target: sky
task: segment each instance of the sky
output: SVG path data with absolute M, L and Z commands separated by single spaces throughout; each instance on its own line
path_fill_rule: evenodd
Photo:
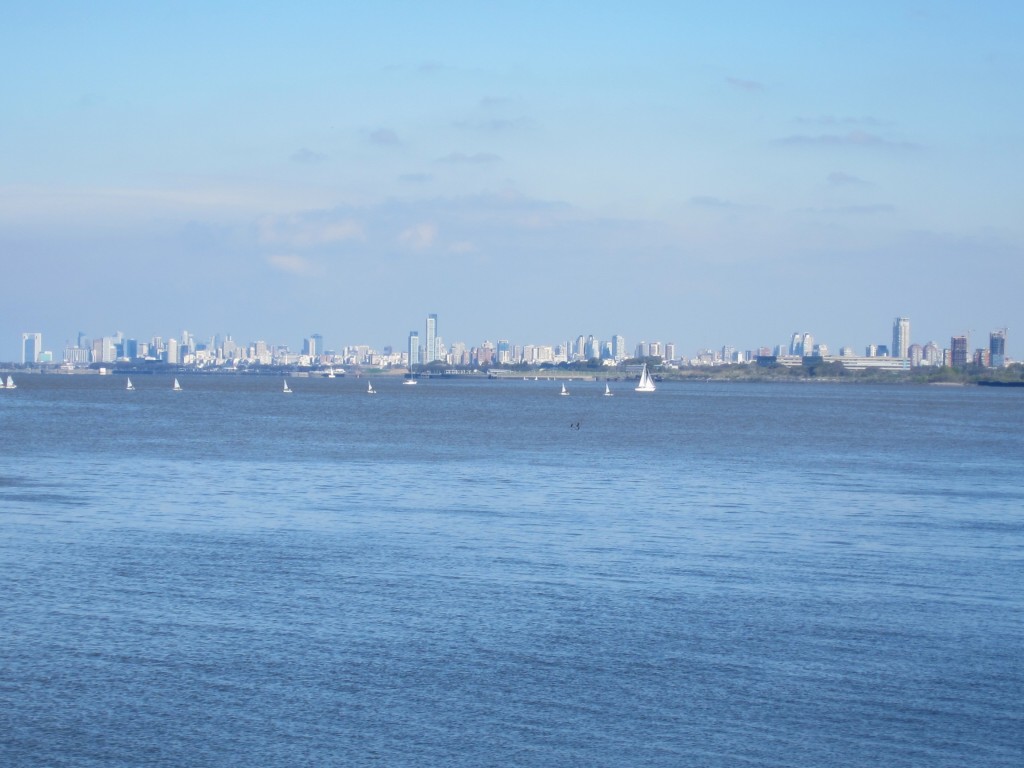
M 786 343 L 794 332 L 809 332 L 832 348 L 890 342 L 894 317 L 911 317 L 913 342 L 949 345 L 949 336 L 970 333 L 972 347 L 986 346 L 989 331 L 1008 327 L 1008 355 L 1024 359 L 1024 249 L 1024 98 L 1024 2 L 880 2 L 479 2 L 60 2 L 5 0 L 0 45 L 0 360 L 20 361 L 22 332 L 39 331 L 57 361 L 77 333 L 136 337 L 230 334 L 240 344 L 260 339 L 300 350 L 303 338 L 320 332 L 328 350 L 356 344 L 401 348 L 432 312 L 444 342 L 557 344 L 580 334 L 675 343 L 682 355 L 727 345 L 746 350 Z

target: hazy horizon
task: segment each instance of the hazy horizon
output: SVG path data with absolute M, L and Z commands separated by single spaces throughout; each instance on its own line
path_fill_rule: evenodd
M 305 4 L 297 8 L 260 3 L 151 7 L 122 2 L 53 7 L 13 1 L 0 34 L 5 120 L 0 123 L 0 247 L 5 289 L 0 306 L 0 361 L 19 361 L 21 332 L 39 332 L 57 360 L 74 335 L 209 336 L 226 332 L 242 343 L 260 338 L 294 348 L 314 332 L 332 349 L 349 343 L 399 347 L 435 311 L 444 341 L 555 344 L 580 334 L 675 343 L 682 354 L 729 345 L 744 350 L 787 342 L 793 331 L 809 332 L 832 348 L 889 342 L 895 316 L 911 318 L 913 342 L 947 345 L 950 335 L 970 334 L 972 347 L 985 346 L 990 330 L 1008 327 L 1007 354 L 1019 359 L 1024 255 L 1020 209 L 1023 8 L 1016 4 L 900 3 L 635 3 L 611 9 L 540 2 L 490 8 L 472 3 Z

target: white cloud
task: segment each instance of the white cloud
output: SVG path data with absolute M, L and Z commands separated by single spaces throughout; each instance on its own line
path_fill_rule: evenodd
M 309 276 L 315 272 L 314 267 L 310 261 L 296 254 L 275 254 L 267 257 L 266 261 L 271 266 L 281 271 L 298 276 Z
M 399 241 L 406 245 L 415 249 L 423 249 L 431 246 L 435 241 L 437 234 L 437 229 L 435 225 L 428 223 L 424 223 L 409 228 L 401 232 L 399 236 Z

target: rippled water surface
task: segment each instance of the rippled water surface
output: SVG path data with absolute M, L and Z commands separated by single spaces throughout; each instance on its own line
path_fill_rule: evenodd
M 1020 766 L 1024 750 L 1024 391 L 958 388 L 665 383 L 651 396 L 622 383 L 604 398 L 602 382 L 570 382 L 568 398 L 550 381 L 373 381 L 379 395 L 365 395 L 366 380 L 291 379 L 291 396 L 271 377 L 183 376 L 180 394 L 162 376 L 139 377 L 131 394 L 117 376 L 21 376 L 17 391 L 0 391 L 0 762 L 7 766 L 569 765 L 576 766 Z

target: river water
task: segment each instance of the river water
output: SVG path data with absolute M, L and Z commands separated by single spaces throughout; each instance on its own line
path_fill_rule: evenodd
M 131 393 L 120 376 L 23 376 L 0 396 L 0 762 L 5 766 L 930 766 L 1020 766 L 1024 750 L 1024 390 L 807 384 L 662 383 L 654 394 L 636 394 L 629 384 L 573 381 L 565 398 L 553 381 L 430 380 L 411 388 L 381 377 L 368 397 L 365 379 L 290 379 L 291 395 L 272 377 L 180 376 L 184 392 L 172 392 L 170 377 L 139 376 Z

